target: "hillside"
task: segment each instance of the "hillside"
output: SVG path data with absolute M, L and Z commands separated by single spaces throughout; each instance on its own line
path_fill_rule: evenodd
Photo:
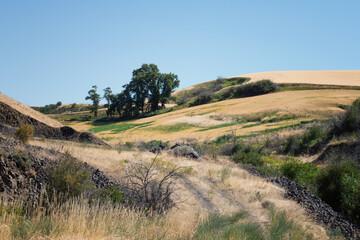
M 0 149 L 6 149 L 6 145 L 13 146 L 11 155 L 5 155 L 0 150 L 0 157 L 6 156 L 5 169 L 20 173 L 26 177 L 25 186 L 34 187 L 28 184 L 33 174 L 28 168 L 33 166 L 37 172 L 50 171 L 28 161 L 43 156 L 70 156 L 83 163 L 86 169 L 91 169 L 91 174 L 106 175 L 122 188 L 115 190 L 102 185 L 106 189 L 100 195 L 90 189 L 83 195 L 110 197 L 110 205 L 87 204 L 88 200 L 81 198 L 79 202 L 71 200 L 58 208 L 48 210 L 51 216 L 42 215 L 38 212 L 26 220 L 34 230 L 28 232 L 28 237 L 35 235 L 57 239 L 73 236 L 97 239 L 111 238 L 138 239 L 204 239 L 215 234 L 217 239 L 317 239 L 331 239 L 341 233 L 348 239 L 360 236 L 359 229 L 351 223 L 358 222 L 357 207 L 360 203 L 357 199 L 340 199 L 343 194 L 330 193 L 346 205 L 335 204 L 320 193 L 329 191 L 327 182 L 322 186 L 318 179 L 332 169 L 331 161 L 337 153 L 347 157 L 358 157 L 358 148 L 355 154 L 349 154 L 349 149 L 359 144 L 355 135 L 346 135 L 347 128 L 355 122 L 356 129 L 349 133 L 354 134 L 360 129 L 359 113 L 360 103 L 352 105 L 360 95 L 360 89 L 348 87 L 333 88 L 334 82 L 328 86 L 319 80 L 305 83 L 316 85 L 316 89 L 286 88 L 262 95 L 224 100 L 192 107 L 175 107 L 163 110 L 150 117 L 125 121 L 103 118 L 95 120 L 87 113 L 57 114 L 56 118 L 70 126 L 54 128 L 34 118 L 48 118 L 39 113 L 34 114 L 24 106 L 8 98 L 0 104 L 0 124 L 14 128 L 23 122 L 33 124 L 37 136 L 44 136 L 44 132 L 52 132 L 45 137 L 53 140 L 33 139 L 28 147 L 2 139 L 3 144 Z M 149 197 L 170 193 L 165 199 L 171 201 L 164 215 L 148 218 L 146 206 L 140 188 L 135 191 L 128 187 L 139 185 L 142 181 L 153 191 L 159 187 L 159 192 L 150 192 Z M 340 178 L 348 181 L 355 187 L 360 181 L 360 174 L 355 165 L 348 166 L 340 160 Z M 100 143 L 100 138 L 110 144 L 93 145 L 66 141 L 79 139 L 66 135 L 75 131 L 76 138 L 83 131 L 91 131 Z M 215 89 L 220 86 L 224 89 L 254 81 L 256 78 L 235 77 L 228 82 L 224 80 L 218 81 Z M 36 225 L 39 220 L 62 227 L 57 233 L 44 231 L 42 226 Z M 163 181 L 172 183 L 165 190 L 157 183 L 175 169 L 175 174 Z M 0 218 L 0 224 L 7 226 L 17 226 L 18 222 Z M 11 194 L 11 181 L 5 181 L 5 192 Z M 345 189 L 350 196 L 357 198 L 358 191 Z M 199 89 L 212 85 L 208 82 L 192 87 Z M 7 170 L 1 175 L 6 179 L 13 179 Z M 344 119 L 344 114 L 352 116 L 347 124 Z M 346 219 L 340 212 L 345 210 L 349 212 Z M 68 177 L 76 186 L 77 180 L 71 178 L 74 172 Z M 10 164 L 13 158 L 17 168 Z M 145 169 L 154 166 L 153 172 Z M 47 178 L 41 178 L 41 182 L 47 182 Z M 25 154 L 17 149 L 26 149 Z M 8 238 L 15 233 L 6 233 Z M 138 179 L 132 183 L 131 177 Z M 357 204 L 353 210 L 351 203 Z M 61 163 L 62 158 L 54 160 Z M 91 181 L 99 177 L 92 176 Z M 348 173 L 353 173 L 350 180 Z M 300 83 L 295 80 L 291 84 Z M 138 231 L 139 225 L 143 231 Z
M 331 70 L 325 71 L 318 70 L 316 71 L 281 71 L 265 72 L 245 74 L 227 78 L 222 78 L 225 80 L 230 80 L 238 78 L 249 79 L 249 83 L 265 79 L 269 79 L 275 83 L 280 84 L 286 83 L 291 84 L 309 84 L 326 85 L 349 86 L 360 86 L 360 70 Z M 218 80 L 212 80 L 210 81 L 202 82 L 174 92 L 174 95 L 178 95 L 182 92 L 190 90 L 196 88 L 202 87 L 208 84 L 216 82 Z
M 15 133 L 17 128 L 19 128 L 22 124 L 26 124 L 32 126 L 34 136 L 39 137 L 51 139 L 59 139 L 64 140 L 84 142 L 91 143 L 99 145 L 107 145 L 107 144 L 91 133 L 85 132 L 79 132 L 68 126 L 63 126 L 56 121 L 14 100 L 5 96 L 6 95 L 1 95 L 0 102 L 0 132 L 5 134 L 9 136 L 15 137 Z
M 240 77 L 251 78 L 250 82 L 252 82 L 264 79 L 269 79 L 275 83 L 304 84 L 332 85 L 355 86 L 360 86 L 360 70 L 334 70 L 330 71 L 282 71 L 266 72 L 246 74 L 237 76 L 235 77 Z
M 61 123 L 37 111 L 28 106 L 25 105 L 13 99 L 8 97 L 5 95 L 0 93 L 0 102 L 2 102 L 10 106 L 19 112 L 30 117 L 39 121 L 52 127 L 61 127 L 62 125 Z

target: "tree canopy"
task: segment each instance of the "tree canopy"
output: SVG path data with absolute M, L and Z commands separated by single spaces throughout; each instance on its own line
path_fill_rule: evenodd
M 128 118 L 133 117 L 138 117 L 147 112 L 154 111 L 165 107 L 165 104 L 169 101 L 171 94 L 175 88 L 179 87 L 180 82 L 177 75 L 170 73 L 160 73 L 158 66 L 154 64 L 143 64 L 140 68 L 133 70 L 131 81 L 123 86 L 123 90 L 118 94 L 113 94 L 109 87 L 104 90 L 104 98 L 107 102 L 106 106 L 108 107 L 107 116 L 114 116 L 117 111 L 120 117 Z
M 85 100 L 91 100 L 93 102 L 92 111 L 94 113 L 94 117 L 97 117 L 98 109 L 99 108 L 100 96 L 97 92 L 97 87 L 98 86 L 94 85 L 91 90 L 88 91 L 88 96 L 86 96 Z

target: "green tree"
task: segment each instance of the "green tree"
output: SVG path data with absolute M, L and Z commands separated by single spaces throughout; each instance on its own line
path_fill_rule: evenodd
M 97 87 L 98 86 L 94 85 L 91 90 L 88 91 L 88 96 L 86 96 L 85 100 L 91 100 L 93 104 L 92 109 L 92 111 L 94 114 L 95 119 L 97 116 L 99 105 L 100 100 L 100 96 L 97 92 Z
M 145 102 L 148 96 L 148 87 L 147 83 L 148 79 L 148 68 L 143 65 L 142 67 L 133 71 L 133 76 L 131 81 L 128 86 L 130 91 L 132 95 L 136 110 L 137 114 L 140 110 L 143 115 L 144 111 Z
M 168 73 L 170 74 L 161 74 L 161 79 L 162 77 L 161 84 L 160 100 L 162 108 L 164 108 L 166 103 L 169 101 L 171 94 L 175 88 L 178 88 L 179 86 L 180 81 L 178 80 L 178 76 L 172 73 Z
M 110 110 L 112 97 L 113 97 L 112 91 L 110 87 L 108 87 L 103 90 L 104 92 L 103 98 L 108 102 L 105 105 L 106 108 L 107 106 L 107 115 L 108 117 L 111 116 L 111 112 Z
M 129 84 L 131 93 L 134 93 L 134 98 L 135 106 L 140 108 L 143 114 L 145 101 L 147 98 L 150 105 L 151 111 L 156 111 L 159 107 L 160 102 L 163 108 L 168 101 L 170 97 L 173 90 L 179 86 L 179 81 L 177 75 L 170 73 L 166 74 L 160 72 L 157 65 L 153 64 L 143 64 L 140 68 L 133 71 L 133 77 L 131 83 Z

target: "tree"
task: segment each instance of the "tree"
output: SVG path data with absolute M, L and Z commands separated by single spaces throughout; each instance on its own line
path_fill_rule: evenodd
M 147 97 L 150 105 L 151 111 L 156 111 L 159 107 L 160 102 L 163 108 L 165 104 L 168 101 L 173 90 L 179 86 L 179 81 L 177 75 L 170 73 L 166 74 L 160 72 L 157 65 L 153 64 L 143 64 L 140 68 L 133 71 L 133 77 L 131 83 L 129 84 L 131 93 L 135 94 L 134 95 L 135 106 L 140 108 L 143 114 L 144 104 Z
M 106 105 L 105 103 L 105 107 L 109 108 L 107 110 L 107 116 L 111 116 L 111 114 L 109 113 L 111 113 L 110 109 L 111 105 L 111 101 L 113 97 L 112 91 L 110 87 L 108 87 L 103 90 L 104 92 L 103 98 L 106 99 L 107 103 Z
M 180 81 L 178 80 L 178 76 L 172 73 L 168 73 L 170 74 L 161 74 L 162 79 L 161 81 L 161 85 L 160 100 L 162 108 L 164 108 L 166 103 L 169 101 L 171 94 L 175 88 L 178 88 L 179 86 Z
M 94 85 L 91 90 L 88 91 L 88 96 L 86 96 L 85 100 L 91 100 L 93 102 L 92 111 L 94 114 L 95 119 L 97 116 L 99 105 L 100 100 L 100 96 L 97 92 L 97 87 L 98 86 Z

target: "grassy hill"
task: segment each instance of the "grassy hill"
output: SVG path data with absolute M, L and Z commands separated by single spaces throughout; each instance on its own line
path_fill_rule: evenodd
M 239 77 L 200 84 L 174 94 L 174 98 L 186 96 L 185 104 L 170 107 L 145 118 L 123 121 L 105 118 L 103 112 L 99 119 L 94 119 L 89 112 L 64 113 L 51 115 L 63 124 L 70 125 L 79 131 L 90 131 L 108 142 L 110 146 L 101 146 L 57 140 L 33 139 L 30 143 L 35 146 L 33 154 L 45 155 L 40 149 L 66 156 L 70 155 L 79 161 L 102 171 L 120 184 L 126 184 L 133 173 L 144 173 L 144 169 L 152 166 L 150 186 L 157 186 L 158 181 L 174 169 L 178 171 L 171 180 L 176 191 L 170 198 L 176 202 L 177 208 L 170 208 L 163 214 L 151 214 L 131 208 L 131 201 L 124 204 L 123 199 L 127 192 L 107 190 L 106 194 L 111 197 L 110 202 L 102 204 L 80 197 L 46 209 L 46 214 L 36 210 L 33 215 L 16 213 L 14 206 L 0 200 L 0 225 L 11 229 L 1 234 L 6 239 L 39 237 L 56 239 L 71 238 L 109 239 L 117 238 L 128 239 L 333 239 L 343 234 L 347 237 L 360 236 L 349 223 L 339 225 L 343 218 L 325 215 L 333 211 L 315 195 L 332 205 L 336 210 L 344 212 L 352 222 L 358 222 L 357 212 L 360 202 L 358 187 L 360 182 L 357 159 L 358 133 L 360 129 L 359 104 L 354 101 L 360 97 L 360 86 L 351 84 L 344 86 L 342 80 L 324 85 L 322 81 L 303 82 L 297 81 L 288 83 L 273 81 L 278 85 L 275 91 L 255 96 L 245 96 L 223 100 L 213 97 L 226 92 L 234 93 L 255 80 L 247 77 Z M 198 95 L 204 92 L 214 98 L 208 103 L 192 106 Z M 160 153 L 148 151 L 159 146 L 160 141 L 169 148 L 177 141 L 183 145 L 171 150 L 164 150 Z M 201 157 L 196 159 L 182 156 L 189 148 L 197 152 Z M 268 181 L 267 177 L 285 177 L 293 180 L 282 180 L 277 183 Z M 1 215 L 2 208 L 10 211 L 10 215 Z M 336 203 L 329 201 L 329 194 L 336 197 Z M 23 162 L 28 163 L 27 157 L 22 157 Z M 39 114 L 29 110 L 28 114 Z M 37 118 L 48 118 L 40 114 Z M 28 111 L 26 107 L 19 110 Z M 330 185 L 336 188 L 326 188 Z

